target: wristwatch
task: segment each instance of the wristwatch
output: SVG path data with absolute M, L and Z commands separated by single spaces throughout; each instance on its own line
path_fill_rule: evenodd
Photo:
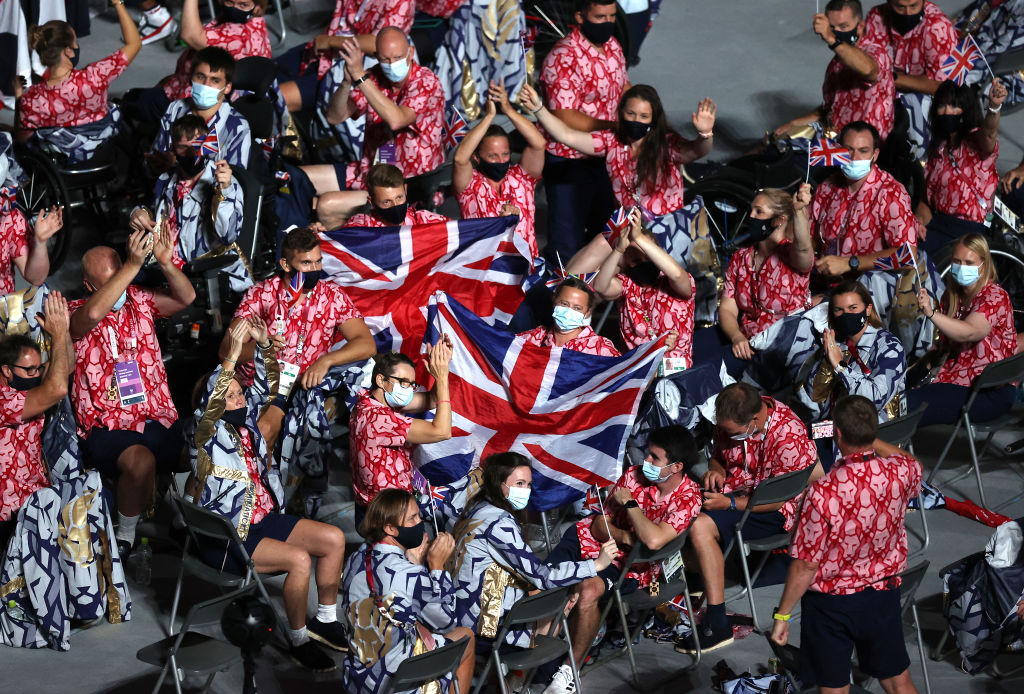
M 352 83 L 352 87 L 354 88 L 359 86 L 363 83 L 369 79 L 369 73 L 365 72 L 363 76 Z
M 622 505 L 626 509 L 639 508 L 638 502 L 634 499 L 631 499 Z
M 833 43 L 829 44 L 829 48 L 834 51 L 835 51 L 837 47 L 843 43 L 840 39 L 837 38 Z
M 730 505 L 729 510 L 731 511 L 735 511 L 737 507 L 736 504 L 736 500 L 735 496 L 729 496 L 730 500 Z
M 853 256 L 849 258 L 849 266 L 851 270 L 858 270 L 860 263 L 858 256 Z

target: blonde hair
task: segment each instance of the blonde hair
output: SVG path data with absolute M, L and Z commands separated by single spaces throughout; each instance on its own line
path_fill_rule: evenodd
M 976 285 L 979 290 L 990 283 L 998 282 L 998 275 L 992 259 L 989 245 L 986 238 L 982 235 L 977 233 L 969 233 L 960 238 L 953 247 L 961 246 L 978 255 L 981 260 L 979 275 Z M 953 281 L 948 286 L 947 294 L 949 303 L 946 315 L 954 317 L 965 297 L 966 288 Z
M 786 238 L 792 240 L 793 234 L 795 210 L 792 195 L 783 190 L 772 188 L 759 189 L 755 194 L 754 200 L 761 196 L 767 198 L 768 204 L 766 205 L 772 214 L 773 218 L 779 216 L 786 216 L 785 234 Z
M 40 26 L 33 26 L 29 31 L 29 47 L 38 53 L 42 64 L 47 67 L 54 67 L 60 63 L 61 56 L 64 50 L 73 46 L 75 42 L 75 32 L 69 23 L 59 20 L 52 20 Z

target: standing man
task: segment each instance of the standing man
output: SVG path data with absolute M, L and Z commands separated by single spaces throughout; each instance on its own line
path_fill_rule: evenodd
M 577 0 L 575 18 L 577 24 L 566 37 L 558 41 L 545 59 L 540 79 L 545 91 L 545 104 L 552 113 L 576 131 L 590 132 L 614 128 L 621 96 L 629 86 L 623 49 L 613 35 L 617 8 L 615 0 Z M 557 255 L 566 263 L 593 236 L 599 233 L 616 207 L 616 201 L 603 158 L 587 156 L 570 147 L 551 141 L 547 146 L 544 176 L 548 205 L 549 260 L 557 265 Z
M 957 44 L 957 32 L 951 21 L 936 4 L 928 0 L 889 0 L 871 9 L 867 16 L 864 38 L 872 42 L 889 48 L 895 75 L 895 87 L 897 91 L 933 94 L 941 81 L 937 75 L 942 63 L 951 53 Z
M 917 694 L 909 674 L 900 605 L 900 574 L 907 565 L 907 541 L 904 518 L 909 499 L 919 494 L 922 472 L 919 462 L 898 448 L 877 439 L 877 413 L 873 402 L 861 396 L 848 396 L 837 402 L 834 411 L 835 439 L 841 455 L 828 474 L 809 487 L 789 552 L 793 559 L 781 600 L 775 612 L 771 639 L 782 646 L 788 642 L 790 616 L 799 601 L 802 609 L 800 642 L 805 684 L 817 684 L 820 692 L 848 692 L 851 654 L 856 647 L 859 669 L 878 679 L 886 693 Z
M 160 228 L 153 233 L 136 231 L 129 237 L 127 258 L 123 265 L 115 249 L 104 246 L 92 248 L 82 258 L 83 280 L 91 296 L 70 303 L 70 334 L 75 343 L 76 367 L 71 397 L 77 416 L 84 463 L 110 477 L 117 477 L 118 530 L 116 536 L 121 558 L 126 558 L 131 551 L 140 514 L 151 502 L 157 463 L 169 468 L 177 463 L 183 442 L 178 414 L 172 401 L 154 320 L 175 314 L 194 302 L 195 291 L 190 281 L 173 262 L 173 246 L 169 233 Z M 150 290 L 131 285 L 151 250 L 169 288 Z

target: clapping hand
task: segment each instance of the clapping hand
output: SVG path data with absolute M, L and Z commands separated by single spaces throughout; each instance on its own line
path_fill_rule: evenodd
M 535 113 L 541 109 L 543 104 L 537 92 L 528 84 L 524 83 L 520 91 L 519 100 L 520 104 L 530 112 Z
M 511 107 L 506 90 L 501 83 L 491 79 L 488 90 L 488 102 L 489 108 L 493 105 L 497 106 L 503 113 L 507 113 Z
M 354 81 L 361 79 L 365 74 L 364 63 L 364 54 L 354 37 L 348 37 L 343 43 L 340 50 L 341 56 L 345 63 L 345 70 L 351 80 Z
M 269 340 L 269 330 L 264 320 L 256 314 L 252 314 L 245 320 L 248 324 L 249 335 L 251 339 L 259 345 L 266 345 Z
M 40 328 L 56 341 L 68 333 L 69 325 L 68 303 L 59 291 L 52 291 L 46 296 L 43 315 L 37 314 L 36 318 Z

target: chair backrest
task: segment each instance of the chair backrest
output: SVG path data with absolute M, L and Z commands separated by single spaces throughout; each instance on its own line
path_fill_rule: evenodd
M 257 56 L 251 56 L 237 60 L 232 81 L 232 89 L 251 92 L 260 97 L 264 97 L 269 89 L 278 72 L 277 64 L 269 58 Z
M 901 447 L 910 442 L 915 434 L 921 419 L 928 406 L 926 403 L 907 415 L 890 420 L 878 426 L 877 438 L 893 445 Z
M 463 638 L 417 656 L 407 659 L 401 663 L 395 673 L 390 679 L 384 694 L 391 694 L 392 692 L 414 690 L 424 685 L 435 681 L 454 672 L 460 663 L 469 640 L 467 636 Z
M 511 607 L 502 619 L 502 638 L 495 639 L 495 643 L 501 643 L 505 632 L 513 627 L 553 618 L 561 614 L 569 599 L 568 588 L 554 588 L 531 595 L 524 596 Z
M 815 465 L 811 465 L 806 468 L 763 480 L 754 490 L 748 503 L 748 508 L 769 504 L 774 504 L 787 501 L 795 497 L 805 489 L 809 478 Z
M 623 569 L 620 573 L 620 578 L 625 578 L 629 568 L 636 564 L 660 562 L 667 559 L 680 550 L 686 541 L 687 532 L 685 530 L 658 550 L 652 550 L 640 542 L 634 544 L 623 565 Z
M 253 592 L 257 587 L 256 582 L 250 582 L 237 589 L 202 602 L 196 604 L 190 608 L 181 625 L 179 633 L 187 632 L 190 626 L 194 624 L 201 625 L 220 623 L 221 617 L 225 609 L 236 599 Z
M 410 177 L 406 179 L 407 191 L 407 200 L 410 205 L 416 204 L 420 209 L 433 210 L 434 206 L 433 197 L 437 190 L 451 181 L 453 168 L 451 164 L 445 163 L 433 171 Z
M 242 189 L 244 198 L 243 203 L 243 217 L 242 224 L 237 241 L 238 246 L 246 256 L 251 263 L 257 251 L 257 231 L 259 226 L 260 206 L 262 191 L 262 185 L 252 172 L 242 167 L 232 166 L 232 173 Z
M 202 538 L 224 542 L 229 541 L 242 545 L 234 527 L 228 519 L 221 515 L 172 494 L 172 501 L 178 508 L 185 522 L 188 529 L 197 539 Z
M 250 136 L 255 139 L 267 139 L 273 135 L 275 113 L 274 112 L 274 104 L 264 97 L 253 95 L 244 95 L 232 102 L 232 107 L 245 118 L 250 128 Z M 264 156 L 262 151 L 258 151 L 259 156 Z
M 790 645 L 781 646 L 771 639 L 771 635 L 769 630 L 765 635 L 773 654 L 779 661 L 781 668 L 789 673 L 798 674 L 801 670 L 800 652 L 798 648 Z
M 925 576 L 930 565 L 929 561 L 926 560 L 921 563 L 907 569 L 899 575 L 902 579 L 900 590 L 901 612 L 905 613 L 913 604 L 916 591 L 922 583 Z
M 1001 360 L 988 364 L 972 384 L 972 393 L 980 390 L 1007 385 L 1024 379 L 1024 352 Z

